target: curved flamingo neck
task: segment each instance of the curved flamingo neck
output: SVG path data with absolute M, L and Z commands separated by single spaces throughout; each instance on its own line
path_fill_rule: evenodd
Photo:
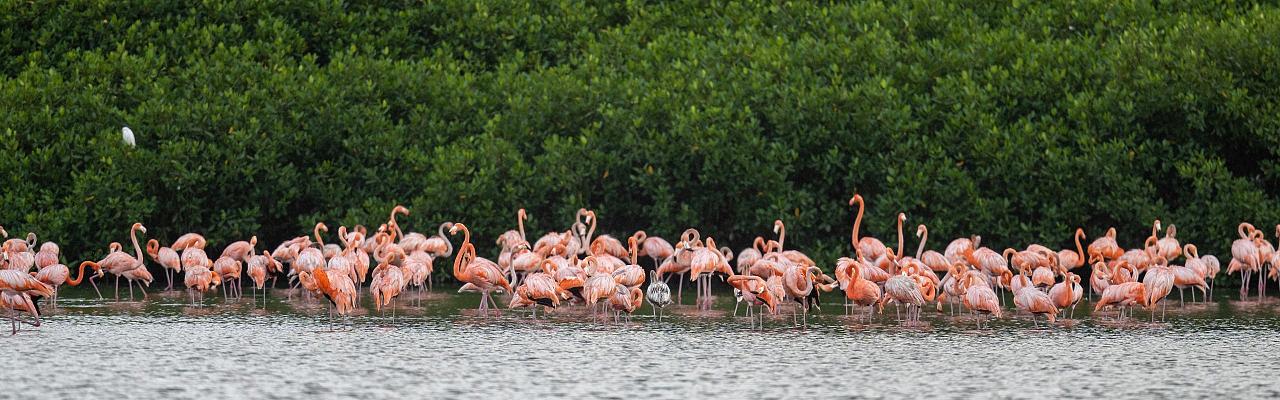
M 915 257 L 918 259 L 920 259 L 925 248 L 928 235 L 928 231 L 925 225 L 922 224 L 918 227 L 921 231 L 921 240 L 918 247 Z
M 146 245 L 147 254 L 153 258 L 155 258 L 158 256 L 159 244 L 158 240 L 154 239 L 149 239 Z
M 630 257 L 630 265 L 637 265 L 638 249 L 638 243 L 637 238 L 633 237 L 628 240 Z
M 99 268 L 98 263 L 91 261 L 85 261 L 80 264 L 78 271 L 78 276 L 74 278 L 69 277 L 66 283 L 74 287 L 82 283 L 84 276 L 84 270 L 86 266 L 93 266 L 95 270 Z
M 1084 233 L 1082 228 L 1078 228 L 1075 235 L 1074 241 L 1077 248 L 1078 260 L 1077 262 L 1081 266 L 1085 259 L 1084 251 L 1080 240 L 1084 237 Z
M 895 254 L 895 258 L 901 258 L 904 250 L 903 248 L 904 246 L 903 223 L 906 219 L 905 214 L 900 213 L 897 222 L 898 240 L 897 253 Z
M 450 239 L 446 236 L 444 231 L 446 226 L 452 226 L 452 223 L 446 222 L 440 225 L 438 229 L 438 234 L 445 242 L 447 249 L 445 255 L 447 256 L 453 253 L 454 248 Z
M 324 224 L 317 224 L 313 229 L 313 233 L 315 237 L 319 247 L 322 251 L 324 248 L 324 243 L 320 234 L 321 228 Z
M 777 220 L 776 225 L 779 236 L 778 240 L 779 246 L 780 251 L 785 248 L 785 241 L 786 229 L 785 225 L 781 220 Z
M 591 241 L 593 235 L 597 228 L 598 220 L 594 211 L 587 211 L 587 215 L 590 221 L 588 231 L 585 237 L 582 241 L 583 245 L 589 248 Z
M 861 258 L 861 251 L 858 247 L 860 225 L 864 216 L 865 205 L 860 195 L 855 195 L 851 202 L 852 203 L 856 202 L 858 205 L 858 209 L 853 226 L 852 232 L 851 243 L 854 248 L 857 255 Z
M 521 239 L 527 241 L 527 237 L 526 237 L 524 225 L 524 221 L 527 217 L 526 211 L 523 208 L 518 211 L 518 224 L 519 232 Z
M 143 258 L 142 248 L 139 244 L 137 239 L 136 232 L 141 225 L 135 224 L 131 229 L 131 233 L 130 233 L 132 244 L 135 250 L 136 257 L 139 262 L 142 262 Z

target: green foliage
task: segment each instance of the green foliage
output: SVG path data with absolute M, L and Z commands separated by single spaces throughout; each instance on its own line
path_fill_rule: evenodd
M 1153 218 L 1179 225 L 1182 239 L 1224 257 L 1237 222 L 1280 223 L 1280 7 L 1266 2 L 1131 1 L 993 2 L 957 0 L 866 2 L 427 1 L 137 2 L 5 3 L 0 12 L 0 223 L 16 235 L 35 230 L 76 256 L 92 257 L 109 241 L 124 241 L 129 223 L 143 220 L 164 241 L 188 231 L 206 232 L 215 246 L 255 233 L 270 243 L 308 231 L 313 222 L 377 224 L 398 201 L 412 209 L 406 227 L 429 232 L 441 220 L 466 221 L 484 242 L 514 225 L 514 209 L 529 208 L 531 233 L 565 228 L 577 207 L 597 208 L 605 231 L 623 236 L 638 228 L 670 238 L 689 225 L 739 249 L 779 218 L 789 222 L 791 247 L 808 250 L 825 263 L 848 251 L 849 197 L 859 191 L 869 202 L 865 231 L 894 243 L 891 221 L 898 211 L 930 226 L 935 249 L 951 238 L 979 232 L 993 248 L 1037 242 L 1066 247 L 1074 226 L 1084 226 L 1090 238 L 1115 225 L 1124 244 L 1139 244 Z M 118 138 L 124 124 L 138 134 L 138 148 L 128 148 Z

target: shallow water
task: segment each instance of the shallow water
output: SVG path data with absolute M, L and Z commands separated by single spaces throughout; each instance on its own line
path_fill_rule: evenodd
M 248 298 L 230 303 L 211 293 L 200 308 L 190 306 L 184 293 L 153 294 L 146 302 L 101 301 L 84 289 L 64 290 L 58 310 L 48 310 L 43 324 L 0 339 L 9 368 L 0 369 L 1 397 L 74 398 L 235 398 L 441 397 L 738 398 L 1065 397 L 1277 397 L 1280 389 L 1270 371 L 1280 359 L 1272 349 L 1280 340 L 1276 303 L 1241 302 L 1222 297 L 1211 303 L 1169 308 L 1166 322 L 1149 322 L 1147 312 L 1137 311 L 1132 319 L 1116 321 L 1114 313 L 1091 316 L 1083 303 L 1072 320 L 1047 328 L 1025 316 L 1006 317 L 978 330 L 973 319 L 926 310 L 921 326 L 905 327 L 895 320 L 891 305 L 868 326 L 844 315 L 839 305 L 827 305 L 804 329 L 793 327 L 791 315 L 769 317 L 763 329 L 751 329 L 746 318 L 732 317 L 732 296 L 719 292 L 715 309 L 705 314 L 686 306 L 678 307 L 659 323 L 645 306 L 630 323 L 594 323 L 582 308 L 556 310 L 533 321 L 527 312 L 503 310 L 499 316 L 477 316 L 478 296 L 439 287 L 417 306 L 404 298 L 394 318 L 373 311 L 366 293 L 361 314 L 330 325 L 320 303 L 284 299 L 285 289 L 272 292 L 265 310 Z M 828 304 L 840 298 L 828 293 Z

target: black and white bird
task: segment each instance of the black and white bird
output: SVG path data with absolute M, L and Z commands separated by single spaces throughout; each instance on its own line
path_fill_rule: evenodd
M 665 282 L 656 278 L 656 271 L 650 271 L 650 284 L 646 292 L 646 299 L 654 310 L 654 315 L 660 317 L 658 313 L 659 310 L 673 303 L 671 296 L 670 288 Z

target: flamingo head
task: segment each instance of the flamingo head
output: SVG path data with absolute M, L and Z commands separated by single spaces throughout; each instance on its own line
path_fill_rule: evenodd
M 849 205 L 851 206 L 855 204 L 860 204 L 864 201 L 863 200 L 862 196 L 859 194 L 854 194 L 849 201 Z

